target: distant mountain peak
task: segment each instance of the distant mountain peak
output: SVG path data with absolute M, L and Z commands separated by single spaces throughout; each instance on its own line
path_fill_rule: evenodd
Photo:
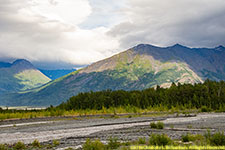
M 170 46 L 173 48 L 189 48 L 178 43 L 174 44 L 176 45 Z
M 18 69 L 19 70 L 32 69 L 36 69 L 30 62 L 24 59 L 19 59 L 15 60 L 12 64 L 12 67 L 14 67 Z
M 13 64 L 24 63 L 29 63 L 30 65 L 30 62 L 25 59 L 18 59 L 14 61 Z
M 214 49 L 220 51 L 225 51 L 225 47 L 221 45 L 219 45 L 219 46 Z
M 156 48 L 158 47 L 150 44 L 138 44 L 137 46 L 133 47 L 134 50 L 138 50 L 142 49 L 146 47 L 151 48 Z

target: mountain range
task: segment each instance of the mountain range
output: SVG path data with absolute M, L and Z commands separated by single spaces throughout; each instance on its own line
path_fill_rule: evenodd
M 145 44 L 140 44 L 123 52 L 98 62 L 92 64 L 84 68 L 52 81 L 38 88 L 24 92 L 9 94 L 5 94 L 0 97 L 0 105 L 16 106 L 20 105 L 27 106 L 43 106 L 56 105 L 81 92 L 105 90 L 107 89 L 116 90 L 140 90 L 151 87 L 155 87 L 159 85 L 162 87 L 169 87 L 173 83 L 190 83 L 192 84 L 202 82 L 207 79 L 214 80 L 225 80 L 225 49 L 222 45 L 215 48 L 191 48 L 178 44 L 167 47 L 161 47 Z
M 38 87 L 49 82 L 51 80 L 43 74 L 31 64 L 31 63 L 24 59 L 18 59 L 12 63 L 0 62 L 0 94 L 13 92 L 17 92 L 24 91 Z

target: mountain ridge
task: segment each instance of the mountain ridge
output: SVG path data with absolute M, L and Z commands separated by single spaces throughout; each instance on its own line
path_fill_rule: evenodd
M 224 59 L 225 55 L 225 51 L 219 51 L 214 48 L 191 48 L 177 44 L 169 47 L 159 47 L 146 44 L 140 44 L 125 51 L 105 59 L 92 64 L 84 68 L 69 74 L 32 91 L 16 94 L 4 96 L 0 98 L 0 102 L 10 105 L 17 105 L 19 101 L 21 105 L 41 105 L 43 106 L 56 105 L 81 92 L 107 90 L 105 89 L 118 90 L 140 90 L 159 85 L 163 87 L 169 87 L 173 83 L 188 83 L 192 84 L 202 82 L 207 79 L 216 80 L 225 80 L 225 63 Z M 2 98 L 4 98 L 4 103 L 2 99 Z
M 38 70 L 28 61 L 24 59 L 17 59 L 12 63 L 0 62 L 0 64 L 2 64 L 0 68 L 0 94 L 15 92 L 23 91 L 26 90 L 38 87 L 50 81 L 50 79 L 45 76 Z

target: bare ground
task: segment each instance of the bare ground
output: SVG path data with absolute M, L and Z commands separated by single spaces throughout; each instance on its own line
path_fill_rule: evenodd
M 4 121 L 0 122 L 0 143 L 7 143 L 11 144 L 18 141 L 22 141 L 27 144 L 32 142 L 36 139 L 45 144 L 52 143 L 52 140 L 56 139 L 60 141 L 60 145 L 55 149 L 64 149 L 68 147 L 76 148 L 80 146 L 84 143 L 87 138 L 94 139 L 99 139 L 105 143 L 110 137 L 115 137 L 122 141 L 131 140 L 135 140 L 140 137 L 144 137 L 148 138 L 152 133 L 156 133 L 160 134 L 163 133 L 174 139 L 178 139 L 183 135 L 187 133 L 198 134 L 204 134 L 208 128 L 213 132 L 225 130 L 225 113 L 200 113 L 200 114 L 188 116 L 177 116 L 176 114 L 172 115 L 167 115 L 155 117 L 150 116 L 146 116 L 127 118 L 123 117 L 119 118 L 109 118 L 111 117 L 102 118 L 90 117 L 92 118 L 68 117 L 60 117 L 35 119 L 21 120 L 16 120 Z M 161 130 L 153 129 L 150 128 L 149 123 L 155 121 L 161 121 L 165 123 L 165 128 Z

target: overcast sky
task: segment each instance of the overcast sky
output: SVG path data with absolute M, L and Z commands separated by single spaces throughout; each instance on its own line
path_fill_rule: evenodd
M 105 58 L 141 43 L 146 43 L 161 46 L 169 46 L 178 43 L 191 47 L 215 47 L 219 45 L 225 45 L 225 0 L 0 0 L 0 59 L 7 58 L 22 58 L 27 59 L 39 67 L 54 67 L 59 68 L 75 66 L 76 67 L 86 65 Z

